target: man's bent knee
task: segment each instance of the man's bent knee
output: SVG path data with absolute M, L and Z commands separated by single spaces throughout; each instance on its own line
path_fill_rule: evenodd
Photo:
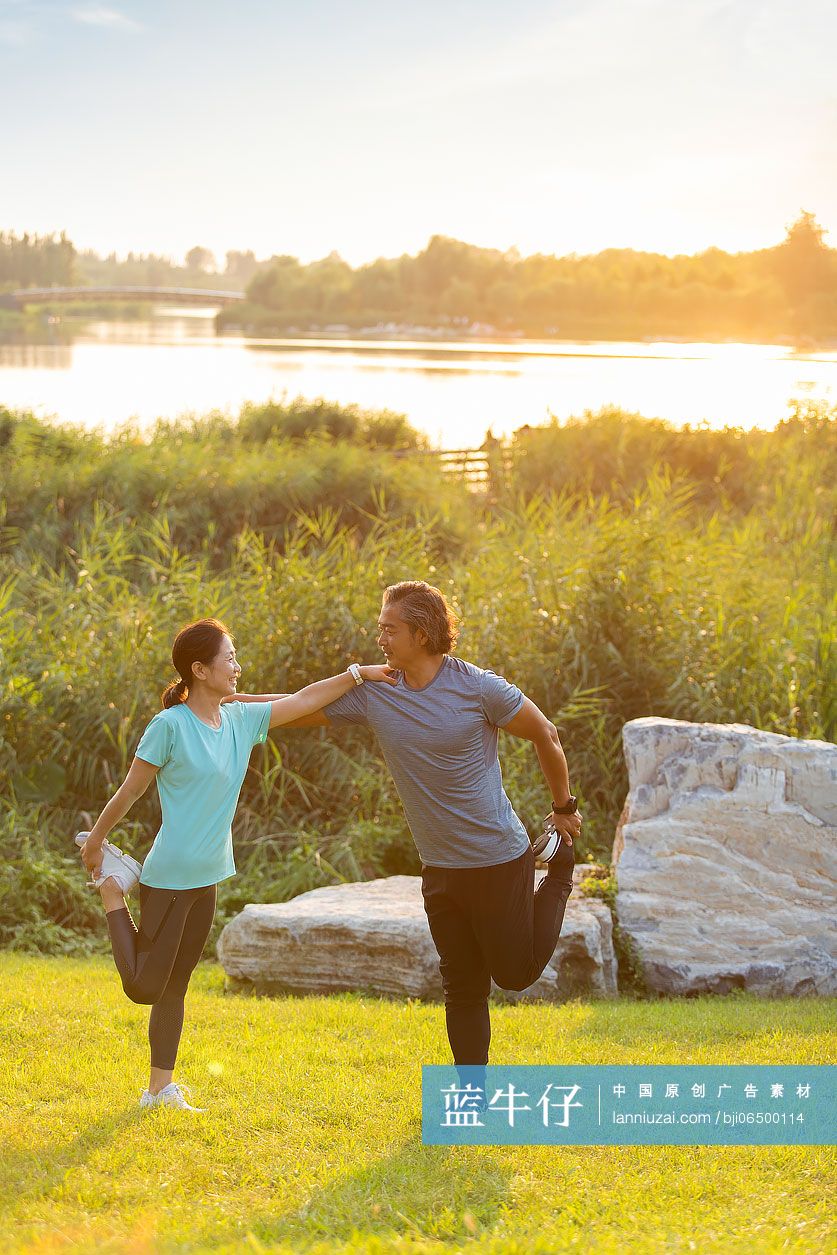
M 493 974 L 493 978 L 496 985 L 503 990 L 512 992 L 519 992 L 524 990 L 534 983 L 537 977 L 532 975 L 531 971 L 510 970 L 506 971 L 501 970 Z

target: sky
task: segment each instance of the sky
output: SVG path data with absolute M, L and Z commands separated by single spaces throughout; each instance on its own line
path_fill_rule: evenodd
M 111 4 L 0 0 L 0 229 L 46 233 L 64 229 L 78 248 L 162 253 L 180 259 L 189 247 L 291 254 L 307 261 L 335 250 L 352 263 L 419 251 L 434 233 L 521 253 L 592 253 L 611 246 L 690 254 L 714 245 L 737 252 L 777 244 L 802 209 L 813 211 L 837 247 L 837 4 L 830 0 L 429 0 L 408 4 L 390 0 L 116 0 Z

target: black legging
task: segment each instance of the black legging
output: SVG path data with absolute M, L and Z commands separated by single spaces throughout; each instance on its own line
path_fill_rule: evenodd
M 165 890 L 140 884 L 140 929 L 136 928 L 127 906 L 106 914 L 114 959 L 126 994 L 133 1002 L 152 1005 L 148 1030 L 152 1067 L 169 1070 L 174 1068 L 183 1025 L 185 995 L 191 975 L 200 958 L 211 928 L 216 908 L 217 885 L 185 890 Z
M 440 957 L 448 1036 L 456 1064 L 486 1066 L 491 1035 L 488 1002 L 492 979 L 506 990 L 524 990 L 538 979 L 555 950 L 572 884 L 574 849 L 564 842 L 548 865 L 548 871 L 537 891 L 533 893 L 535 861 L 531 847 L 513 861 L 488 867 L 452 868 L 422 866 L 422 891 L 431 934 Z

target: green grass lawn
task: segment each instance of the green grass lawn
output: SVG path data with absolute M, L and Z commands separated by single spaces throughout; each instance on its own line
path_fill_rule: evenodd
M 225 994 L 221 968 L 202 964 L 192 981 L 178 1072 L 207 1113 L 141 1112 L 136 1105 L 147 1075 L 146 1010 L 126 1000 L 109 961 L 27 957 L 0 953 L 2 1207 L 0 1249 L 38 1251 L 335 1251 L 626 1252 L 825 1251 L 836 1239 L 830 1215 L 836 1153 L 831 1147 L 424 1147 L 420 1136 L 420 1064 L 449 1062 L 441 1006 L 355 996 L 267 999 Z M 492 1063 L 828 1063 L 834 1059 L 835 1000 L 764 1000 L 737 995 L 693 1000 L 571 1002 L 560 1006 L 498 1007 L 493 1010 Z

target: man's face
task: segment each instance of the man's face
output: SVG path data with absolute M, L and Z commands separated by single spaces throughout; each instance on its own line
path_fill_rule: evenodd
M 402 670 L 418 657 L 426 654 L 424 633 L 417 631 L 414 637 L 409 626 L 402 617 L 398 603 L 383 603 L 378 622 L 378 643 L 385 655 L 387 663 L 394 668 Z

